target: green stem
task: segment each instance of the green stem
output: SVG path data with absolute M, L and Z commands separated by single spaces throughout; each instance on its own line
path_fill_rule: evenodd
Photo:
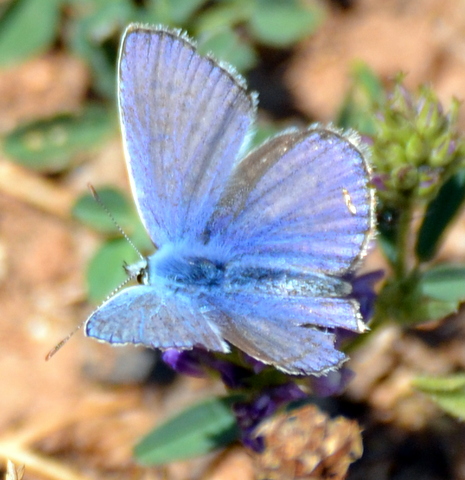
M 398 280 L 405 278 L 409 269 L 408 261 L 411 251 L 410 244 L 410 231 L 412 220 L 412 215 L 413 209 L 411 200 L 407 199 L 402 210 L 401 210 L 399 219 L 396 243 L 397 257 L 394 267 L 395 275 Z

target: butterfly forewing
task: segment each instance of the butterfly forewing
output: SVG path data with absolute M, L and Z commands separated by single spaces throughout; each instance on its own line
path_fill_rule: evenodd
M 209 224 L 212 241 L 227 244 L 233 253 L 236 260 L 246 265 L 268 266 L 279 265 L 294 266 L 299 270 L 313 270 L 339 276 L 353 269 L 364 254 L 373 226 L 373 194 L 369 186 L 369 174 L 366 162 L 358 147 L 346 138 L 335 132 L 325 129 L 315 129 L 307 131 L 283 134 L 266 143 L 247 156 L 234 171 L 224 195 Z
M 192 44 L 181 34 L 161 29 L 152 30 L 135 25 L 128 27 L 122 42 L 119 70 L 119 103 L 126 154 L 133 191 L 140 215 L 154 243 L 159 246 L 169 242 L 192 241 L 200 236 L 218 200 L 244 141 L 254 114 L 253 98 L 248 96 L 240 79 L 210 59 L 199 55 Z

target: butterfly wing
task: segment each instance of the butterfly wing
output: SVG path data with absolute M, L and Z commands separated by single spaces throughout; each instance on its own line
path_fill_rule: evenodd
M 86 335 L 113 344 L 124 344 L 128 343 L 163 349 L 169 348 L 190 349 L 196 346 L 202 346 L 209 350 L 224 352 L 229 352 L 229 347 L 223 339 L 216 325 L 209 321 L 208 317 L 203 315 L 199 306 L 189 297 L 182 295 L 160 297 L 155 288 L 141 285 L 124 289 L 114 296 L 97 309 L 87 320 L 85 328 Z
M 342 275 L 353 270 L 365 254 L 374 224 L 374 205 L 373 194 L 369 186 L 370 177 L 368 166 L 359 148 L 351 141 L 337 133 L 326 129 L 315 129 L 310 131 L 286 133 L 267 142 L 244 158 L 234 171 L 227 188 L 208 226 L 212 242 L 227 245 L 236 261 L 245 266 L 278 266 L 303 270 L 323 272 L 332 275 Z
M 356 331 L 363 328 L 357 301 L 343 298 L 304 297 L 285 295 L 261 295 L 246 293 L 233 293 L 208 298 L 209 302 L 224 314 L 224 320 L 220 325 L 221 333 L 226 340 L 251 356 L 267 364 L 273 364 L 279 369 L 292 374 L 322 374 L 339 366 L 345 360 L 346 356 L 334 347 L 335 336 L 332 330 L 337 327 L 348 328 Z
M 119 66 L 119 104 L 126 155 L 133 192 L 140 216 L 154 243 L 158 246 L 172 241 L 191 240 L 199 238 L 218 201 L 243 144 L 254 115 L 254 99 L 246 94 L 243 81 L 234 73 L 220 66 L 212 59 L 200 56 L 187 38 L 177 32 L 132 25 L 127 29 L 122 42 Z
M 271 316 L 253 317 L 249 314 L 241 315 L 232 309 L 227 323 L 222 325 L 222 333 L 225 339 L 252 357 L 266 364 L 270 364 L 287 373 L 297 375 L 321 375 L 339 367 L 347 357 L 334 347 L 335 335 L 325 331 L 320 331 L 316 326 L 297 327 L 287 322 L 278 322 Z
M 260 290 L 224 292 L 208 299 L 230 320 L 220 327 L 224 338 L 253 357 L 289 373 L 321 374 L 338 367 L 346 357 L 334 347 L 334 329 L 339 327 L 358 332 L 365 330 L 357 301 L 350 297 L 351 286 L 343 277 L 352 273 L 365 253 L 373 230 L 374 206 L 373 195 L 369 187 L 369 170 L 362 153 L 356 145 L 337 133 L 326 129 L 317 129 L 304 132 L 291 132 L 276 137 L 248 155 L 237 167 L 208 226 L 212 242 L 227 246 L 232 256 L 229 266 L 230 271 L 248 271 L 257 279 L 263 272 L 264 278 Z M 283 270 L 292 281 L 282 284 L 282 289 L 271 289 L 265 273 L 271 270 Z M 303 294 L 298 288 L 305 281 L 312 287 Z

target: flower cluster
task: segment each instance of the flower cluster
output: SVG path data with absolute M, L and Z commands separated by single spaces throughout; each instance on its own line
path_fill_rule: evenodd
M 372 157 L 375 174 L 374 183 L 378 189 L 379 197 L 385 205 L 395 208 L 403 208 L 406 199 L 413 196 L 428 201 L 436 195 L 438 187 L 463 164 L 465 145 L 460 135 L 457 125 L 459 102 L 454 99 L 451 104 L 450 111 L 445 113 L 435 94 L 431 88 L 423 86 L 416 95 L 408 92 L 402 84 L 400 78 L 391 95 L 386 97 L 375 120 L 376 134 L 373 139 Z

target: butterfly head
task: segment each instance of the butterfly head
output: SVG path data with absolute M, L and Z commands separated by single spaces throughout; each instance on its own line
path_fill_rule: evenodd
M 146 285 L 149 283 L 148 264 L 147 259 L 143 258 L 137 262 L 129 265 L 125 263 L 123 266 L 124 269 L 129 278 L 136 279 L 139 284 Z

